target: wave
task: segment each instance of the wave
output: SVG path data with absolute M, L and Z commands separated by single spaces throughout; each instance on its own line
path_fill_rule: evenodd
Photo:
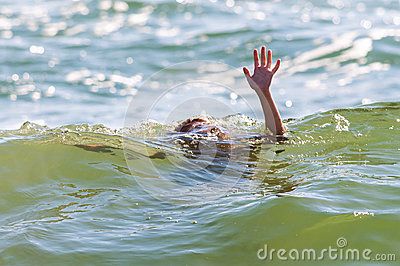
M 378 103 L 343 109 L 337 109 L 312 115 L 298 119 L 290 119 L 286 120 L 289 131 L 287 140 L 273 145 L 256 147 L 255 136 L 262 134 L 263 125 L 252 119 L 243 115 L 234 115 L 220 119 L 214 118 L 214 123 L 225 127 L 242 137 L 235 140 L 233 144 L 243 146 L 243 136 L 249 136 L 245 142 L 247 149 L 239 151 L 245 154 L 237 157 L 238 163 L 247 168 L 244 175 L 253 179 L 263 180 L 268 184 L 273 179 L 298 179 L 298 166 L 302 165 L 304 171 L 311 173 L 330 165 L 341 165 L 364 166 L 358 169 L 356 174 L 384 178 L 396 178 L 400 176 L 395 169 L 389 168 L 395 166 L 399 160 L 399 152 L 395 147 L 399 147 L 399 140 L 392 136 L 397 136 L 400 124 L 400 102 Z M 13 150 L 29 148 L 31 150 L 39 149 L 44 145 L 50 149 L 63 150 L 62 145 L 78 148 L 76 157 L 67 159 L 73 161 L 79 161 L 79 156 L 86 156 L 87 152 L 95 153 L 116 154 L 121 158 L 126 157 L 126 143 L 130 142 L 130 149 L 142 154 L 138 157 L 157 161 L 161 159 L 165 162 L 180 160 L 192 164 L 200 164 L 202 160 L 209 162 L 214 160 L 217 147 L 213 142 L 207 148 L 207 140 L 197 142 L 203 143 L 203 157 L 196 159 L 190 147 L 182 145 L 175 136 L 170 134 L 176 125 L 166 125 L 151 121 L 146 121 L 129 128 L 113 129 L 100 125 L 90 125 L 86 124 L 61 126 L 56 128 L 50 128 L 32 123 L 26 122 L 18 130 L 6 130 L 0 131 L 0 145 L 9 152 Z M 386 169 L 383 173 L 369 174 L 368 166 L 380 166 Z M 137 160 L 134 165 L 129 167 L 134 174 L 140 177 L 140 171 L 135 172 L 135 167 L 144 162 Z M 266 155 L 259 151 L 251 153 L 250 149 L 256 150 L 260 149 L 274 152 L 273 157 Z M 174 165 L 164 164 L 167 175 Z M 181 164 L 178 171 L 190 173 L 190 169 L 184 169 Z M 249 175 L 248 167 L 258 169 Z M 123 173 L 129 172 L 125 166 Z M 104 163 L 109 159 L 104 158 Z M 189 152 L 193 156 L 187 156 Z
M 309 245 L 310 233 L 320 236 L 333 226 L 339 227 L 332 235 L 349 235 L 353 246 L 362 246 L 366 241 L 375 247 L 394 247 L 398 241 L 395 237 L 387 238 L 381 231 L 373 235 L 365 234 L 371 222 L 383 223 L 389 230 L 398 224 L 398 201 L 400 148 L 400 102 L 393 102 L 333 110 L 297 119 L 285 120 L 289 129 L 288 140 L 272 145 L 246 145 L 253 149 L 251 156 L 230 157 L 205 155 L 192 156 L 168 134 L 174 125 L 162 125 L 148 120 L 132 128 L 111 129 L 101 125 L 67 125 L 52 129 L 27 122 L 17 130 L 0 132 L 0 196 L 0 251 L 4 258 L 18 258 L 28 264 L 27 259 L 60 261 L 60 256 L 68 260 L 82 254 L 100 263 L 112 256 L 137 261 L 138 253 L 150 255 L 143 258 L 143 266 L 154 259 L 153 254 L 161 254 L 156 259 L 165 262 L 164 252 L 182 255 L 190 244 L 195 252 L 219 254 L 225 259 L 233 244 L 244 248 L 252 241 L 293 241 L 293 230 L 297 230 L 305 246 Z M 244 119 L 238 114 L 225 119 L 225 125 L 242 130 L 253 136 L 261 124 L 241 123 Z M 368 210 L 367 214 L 354 217 L 353 212 Z M 247 250 L 254 258 L 256 248 Z M 366 230 L 354 230 L 354 224 Z M 234 238 L 235 242 L 225 241 Z M 28 257 L 24 254 L 36 254 Z

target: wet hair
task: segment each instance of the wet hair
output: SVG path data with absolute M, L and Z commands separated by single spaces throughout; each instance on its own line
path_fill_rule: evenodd
M 195 118 L 191 118 L 187 119 L 179 124 L 175 129 L 175 131 L 180 132 L 190 132 L 204 134 L 210 134 L 218 137 L 219 140 L 225 140 L 229 139 L 229 135 L 227 131 L 224 129 L 220 127 L 212 125 L 209 119 L 205 117 L 197 117 Z
M 207 119 L 209 118 L 196 117 L 198 118 L 189 118 L 179 124 L 175 129 L 175 131 L 180 132 L 189 132 L 201 124 L 210 124 L 210 121 Z

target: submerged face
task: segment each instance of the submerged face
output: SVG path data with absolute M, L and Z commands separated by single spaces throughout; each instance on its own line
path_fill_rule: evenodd
M 211 122 L 206 118 L 196 118 L 192 119 L 188 119 L 181 123 L 176 129 L 176 131 L 181 132 L 188 132 L 201 134 L 208 135 L 217 136 L 219 140 L 224 140 L 229 139 L 229 134 L 226 130 L 221 127 L 216 126 L 211 124 Z

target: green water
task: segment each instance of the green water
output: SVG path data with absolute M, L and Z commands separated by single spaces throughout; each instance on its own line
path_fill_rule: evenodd
M 233 189 L 221 197 L 198 204 L 176 204 L 155 199 L 136 182 L 140 176 L 131 175 L 125 161 L 121 133 L 127 129 L 112 130 L 102 126 L 69 126 L 51 129 L 27 123 L 20 130 L 0 132 L 0 152 L 2 183 L 0 190 L 0 262 L 7 265 L 74 264 L 183 265 L 282 265 L 282 260 L 265 261 L 257 259 L 257 251 L 265 245 L 275 248 L 308 248 L 321 249 L 336 246 L 336 239 L 344 237 L 349 248 L 371 249 L 374 253 L 399 254 L 399 180 L 400 142 L 398 136 L 400 128 L 400 104 L 394 102 L 330 111 L 290 121 L 287 125 L 290 129 L 288 140 L 271 148 L 278 151 L 272 162 L 259 156 L 256 169 L 251 175 L 238 181 Z M 356 262 L 324 259 L 323 264 L 334 265 L 351 264 Z M 358 265 L 380 265 L 374 261 L 361 260 Z M 151 149 L 167 151 L 169 147 L 153 145 Z M 292 263 L 307 265 L 320 262 L 288 261 Z M 382 262 L 381 265 L 395 265 L 395 262 Z M 190 168 L 180 174 L 190 176 Z M 180 160 L 196 160 L 181 156 Z M 138 146 L 145 147 L 145 141 Z

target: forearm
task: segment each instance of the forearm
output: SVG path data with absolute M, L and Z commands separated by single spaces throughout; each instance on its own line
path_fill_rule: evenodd
M 256 91 L 261 103 L 264 115 L 266 129 L 268 129 L 275 135 L 281 135 L 285 133 L 286 129 L 283 124 L 282 121 L 279 111 L 272 96 L 270 91 L 265 92 L 257 91 Z

